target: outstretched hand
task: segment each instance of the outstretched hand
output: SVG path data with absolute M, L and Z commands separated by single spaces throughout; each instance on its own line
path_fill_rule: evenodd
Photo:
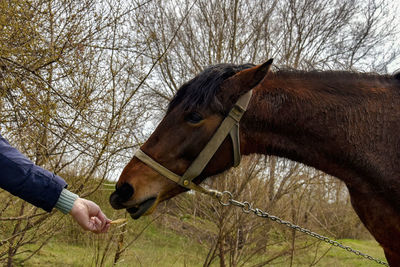
M 75 201 L 73 206 L 70 212 L 71 215 L 74 219 L 83 229 L 96 233 L 103 233 L 107 232 L 110 226 L 111 220 L 106 217 L 98 205 L 91 201 L 83 198 L 77 198 Z

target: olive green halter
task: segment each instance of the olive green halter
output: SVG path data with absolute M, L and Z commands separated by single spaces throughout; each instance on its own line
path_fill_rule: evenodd
M 239 165 L 241 159 L 239 133 L 239 122 L 247 108 L 252 95 L 252 90 L 251 90 L 240 97 L 223 121 L 215 133 L 197 157 L 191 164 L 183 175 L 180 176 L 169 170 L 154 160 L 140 149 L 136 151 L 135 156 L 144 163 L 160 174 L 179 184 L 183 187 L 207 194 L 211 195 L 215 195 L 217 191 L 206 189 L 192 182 L 194 178 L 201 174 L 201 173 L 229 133 L 231 138 L 233 147 L 234 162 L 233 166 L 235 167 Z

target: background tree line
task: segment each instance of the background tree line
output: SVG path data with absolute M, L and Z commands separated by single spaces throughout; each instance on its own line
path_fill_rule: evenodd
M 392 4 L 387 0 L 351 1 L 338 0 L 334 1 L 291 0 L 255 1 L 226 0 L 220 1 L 186 0 L 174 1 L 148 0 L 125 1 L 107 0 L 61 1 L 57 0 L 5 0 L 0 3 L 0 133 L 37 164 L 58 174 L 67 180 L 72 191 L 89 198 L 100 191 L 104 206 L 110 193 L 98 190 L 111 180 L 116 180 L 122 168 L 131 157 L 135 148 L 145 140 L 164 113 L 168 102 L 182 83 L 193 77 L 208 65 L 224 62 L 241 64 L 249 62 L 260 63 L 271 57 L 275 59 L 276 68 L 319 69 L 334 69 L 386 73 L 388 64 L 397 58 L 399 51 L 395 41 L 398 36 Z M 288 160 L 271 157 L 252 156 L 237 169 L 208 182 L 221 190 L 229 189 L 238 197 L 252 202 L 258 207 L 296 223 L 336 238 L 370 238 L 352 210 L 345 186 L 337 180 L 315 170 Z M 297 251 L 314 248 L 316 257 L 309 264 L 317 263 L 322 254 L 318 249 L 318 243 L 288 229 L 249 217 L 237 210 L 224 208 L 206 197 L 195 194 L 186 194 L 168 202 L 160 214 L 155 214 L 154 220 L 180 233 L 193 236 L 209 250 L 208 256 L 204 260 L 204 267 L 217 262 L 222 266 L 237 266 L 246 264 L 252 256 L 262 253 L 269 255 L 256 265 L 261 266 L 277 260 L 289 261 L 294 264 Z M 24 261 L 38 253 L 24 248 L 33 243 L 45 245 L 51 237 L 68 227 L 68 234 L 81 243 L 80 231 L 58 213 L 47 214 L 1 190 L 0 219 L 0 260 L 11 266 L 16 256 L 22 253 Z M 115 264 L 123 257 L 123 253 L 141 233 L 131 234 L 126 226 L 96 241 L 99 245 L 97 265 L 104 265 L 106 258 L 112 258 Z M 282 242 L 282 250 L 269 252 L 269 245 Z M 112 216 L 124 216 L 123 212 L 113 212 Z

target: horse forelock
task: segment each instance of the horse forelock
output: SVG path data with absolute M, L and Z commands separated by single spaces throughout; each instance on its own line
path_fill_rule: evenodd
M 216 64 L 208 67 L 194 78 L 181 86 L 170 103 L 168 109 L 167 113 L 171 111 L 175 107 L 180 104 L 183 110 L 192 110 L 206 106 L 216 111 L 223 110 L 221 104 L 216 97 L 217 94 L 223 81 L 240 71 L 255 66 L 252 64 L 245 64 L 241 65 L 229 64 Z

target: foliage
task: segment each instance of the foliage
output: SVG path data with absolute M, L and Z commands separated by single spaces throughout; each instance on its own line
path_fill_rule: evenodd
M 398 46 L 393 43 L 397 33 L 390 14 L 391 2 L 386 0 L 318 1 L 307 0 L 251 1 L 229 0 L 220 1 L 184 0 L 177 1 L 145 0 L 130 1 L 106 0 L 63 1 L 57 0 L 0 0 L 0 132 L 14 145 L 36 163 L 66 178 L 71 190 L 96 201 L 113 218 L 126 216 L 125 212 L 111 210 L 107 202 L 110 191 L 101 185 L 116 178 L 136 147 L 142 143 L 180 85 L 191 78 L 207 65 L 224 62 L 241 63 L 249 62 L 260 63 L 271 57 L 281 66 L 305 69 L 322 69 L 369 70 L 385 72 L 385 66 L 398 55 Z M 170 229 L 179 235 L 192 236 L 197 241 L 188 264 L 199 261 L 203 265 L 261 265 L 269 261 L 297 263 L 298 253 L 316 253 L 321 250 L 320 244 L 273 224 L 255 220 L 236 210 L 223 208 L 203 196 L 189 193 L 170 201 L 155 217 L 116 228 L 108 236 L 94 237 L 77 229 L 75 224 L 57 212 L 48 214 L 4 192 L 0 192 L 0 261 L 8 266 L 28 264 L 42 258 L 40 252 L 53 236 L 66 242 L 65 246 L 88 247 L 95 252 L 90 264 L 98 266 L 123 262 L 125 258 L 139 260 L 146 257 L 146 252 L 136 256 L 130 251 L 141 248 L 135 244 L 145 232 L 148 239 L 142 242 L 148 247 L 161 237 L 159 228 L 165 235 Z M 210 186 L 232 190 L 237 197 L 251 201 L 257 206 L 294 222 L 336 238 L 370 238 L 352 210 L 346 189 L 343 184 L 303 165 L 272 157 L 254 157 L 222 178 L 208 182 Z M 173 244 L 172 248 L 188 246 L 187 237 L 180 237 L 182 242 Z M 315 263 L 318 257 L 300 258 L 309 264 Z M 50 243 L 55 249 L 52 253 L 58 254 L 58 244 Z M 164 227 L 152 228 L 153 220 Z M 171 244 L 164 240 L 163 247 Z

